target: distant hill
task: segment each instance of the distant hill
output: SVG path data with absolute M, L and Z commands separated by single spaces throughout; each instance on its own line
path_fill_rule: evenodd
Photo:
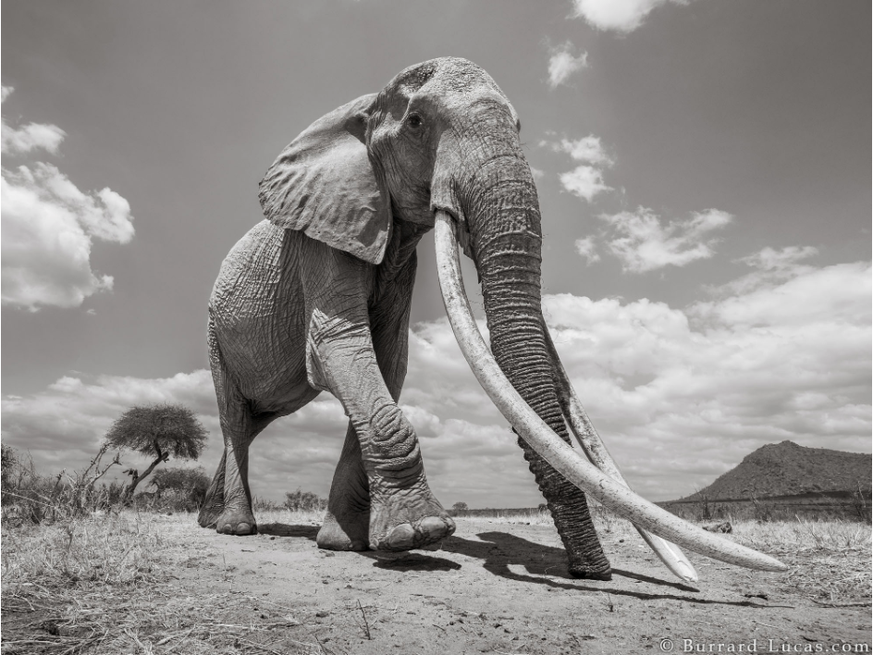
M 739 465 L 722 475 L 706 488 L 676 502 L 702 500 L 705 496 L 709 501 L 728 500 L 746 500 L 752 497 L 759 499 L 806 494 L 858 491 L 859 482 L 864 489 L 871 489 L 871 455 L 818 448 L 802 447 L 790 441 L 784 441 L 777 444 L 766 445 L 746 456 Z

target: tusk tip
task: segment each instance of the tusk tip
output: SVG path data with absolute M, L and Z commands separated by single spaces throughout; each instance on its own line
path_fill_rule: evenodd
M 674 572 L 680 580 L 690 585 L 696 586 L 699 581 L 699 576 L 698 578 L 697 572 L 692 569 L 685 571 L 686 567 L 681 567 L 681 570 L 674 570 Z
M 781 573 L 790 571 L 790 567 L 784 563 L 770 556 L 760 553 L 756 553 L 755 561 L 750 563 L 744 563 L 739 565 L 763 571 Z
M 775 572 L 787 572 L 791 569 L 789 566 L 775 559 L 775 564 L 773 568 L 767 570 Z

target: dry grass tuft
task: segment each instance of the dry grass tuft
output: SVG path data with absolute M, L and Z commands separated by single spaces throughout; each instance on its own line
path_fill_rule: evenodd
M 296 641 L 285 636 L 278 651 L 275 645 L 279 632 L 299 625 L 292 611 L 262 598 L 249 597 L 221 584 L 211 593 L 182 596 L 170 583 L 181 568 L 221 566 L 221 555 L 203 544 L 191 542 L 191 527 L 197 522 L 193 514 L 169 516 L 125 511 L 116 515 L 101 515 L 69 522 L 4 528 L 2 557 L 3 655 L 72 655 L 76 653 L 115 655 L 119 653 L 203 655 L 217 653 L 249 654 L 292 653 L 328 655 L 333 652 L 316 638 Z M 322 512 L 290 512 L 286 510 L 260 513 L 260 523 L 320 524 Z
M 118 515 L 94 518 L 42 526 L 26 525 L 16 529 L 5 529 L 2 563 L 3 588 L 37 583 L 46 586 L 65 586 L 80 582 L 90 582 L 108 585 L 127 585 L 139 582 L 153 583 L 158 581 L 160 564 L 159 553 L 165 545 L 165 539 L 155 530 L 153 517 L 147 515 L 130 517 Z
M 737 542 L 775 555 L 791 567 L 791 571 L 785 574 L 785 589 L 795 591 L 821 604 L 837 607 L 871 603 L 871 537 L 871 528 L 866 524 L 844 521 L 809 521 L 800 520 L 793 522 L 765 522 L 745 521 L 734 524 L 734 537 Z

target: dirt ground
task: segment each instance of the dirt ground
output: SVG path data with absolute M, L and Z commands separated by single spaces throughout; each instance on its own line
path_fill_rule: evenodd
M 395 554 L 321 551 L 315 546 L 318 523 L 279 512 L 261 519 L 260 535 L 234 538 L 199 528 L 192 515 L 135 514 L 91 519 L 68 525 L 3 530 L 3 654 L 183 654 L 439 654 L 469 653 L 540 654 L 682 652 L 871 652 L 869 526 L 842 523 L 830 536 L 818 524 L 750 525 L 737 538 L 769 551 L 793 567 L 789 573 L 757 573 L 690 555 L 702 579 L 697 590 L 673 580 L 626 522 L 616 520 L 598 529 L 615 571 L 611 582 L 570 579 L 558 536 L 548 520 L 457 519 L 458 531 L 437 550 Z
M 785 574 L 751 572 L 691 554 L 701 579 L 699 591 L 675 581 L 638 538 L 627 530 L 603 534 L 604 546 L 615 568 L 612 582 L 577 581 L 566 574 L 565 556 L 553 526 L 516 524 L 476 519 L 459 519 L 457 532 L 437 550 L 397 554 L 327 552 L 315 548 L 316 525 L 265 524 L 254 538 L 229 537 L 191 527 L 183 528 L 195 551 L 172 583 L 179 597 L 197 605 L 201 596 L 228 593 L 246 597 L 251 615 L 236 617 L 240 625 L 269 627 L 252 633 L 252 640 L 278 653 L 295 652 L 319 646 L 311 652 L 376 654 L 527 653 L 763 652 L 869 652 L 871 625 L 869 599 L 821 600 L 813 579 L 843 568 L 810 557 L 774 552 L 794 568 Z

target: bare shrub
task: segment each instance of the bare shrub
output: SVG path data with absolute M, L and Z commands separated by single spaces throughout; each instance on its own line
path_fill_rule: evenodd
M 869 525 L 871 524 L 871 487 L 864 488 L 860 480 L 857 484 L 857 488 L 852 494 L 852 506 L 856 519 Z
M 36 471 L 31 459 L 24 460 L 8 447 L 4 453 L 3 496 L 3 521 L 17 524 L 28 523 L 37 524 L 79 518 L 96 511 L 109 509 L 119 500 L 122 489 L 118 483 L 97 485 L 98 481 L 114 466 L 121 464 L 118 452 L 108 464 L 101 461 L 110 448 L 110 444 L 104 444 L 86 468 L 71 474 L 64 471 L 54 476 L 42 476 Z

